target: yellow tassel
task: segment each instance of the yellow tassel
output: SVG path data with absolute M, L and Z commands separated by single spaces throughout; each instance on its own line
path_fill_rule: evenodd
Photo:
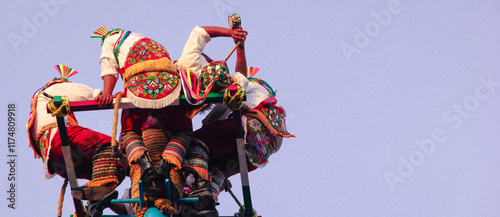
M 90 181 L 84 184 L 83 186 L 88 187 L 105 186 L 112 187 L 110 188 L 115 189 L 117 186 L 118 180 L 117 178 L 114 178 L 110 179 L 94 181 Z
M 177 77 L 180 77 L 172 61 L 169 59 L 165 57 L 166 58 L 162 58 L 154 60 L 148 60 L 135 64 L 131 66 L 126 69 L 124 74 L 122 74 L 123 78 L 124 84 L 133 76 L 139 74 L 137 73 L 152 71 L 164 71 L 173 73 L 177 75 Z
M 187 112 L 186 117 L 189 117 L 187 118 L 191 119 L 201 111 L 205 109 L 206 107 L 207 109 L 208 104 L 203 104 L 201 105 L 200 105 L 194 108 Z
M 135 151 L 130 157 L 129 160 L 129 164 L 135 163 L 138 158 L 143 155 L 145 151 L 143 150 L 139 150 Z
M 194 166 L 188 166 L 192 168 L 197 172 L 199 176 L 205 180 L 209 180 L 209 174 L 207 169 L 205 168 Z
M 177 167 L 175 168 L 180 168 L 182 163 L 180 159 L 177 158 L 177 157 L 167 153 L 163 153 L 162 156 L 162 158 L 166 160 L 168 164 L 169 163 L 173 164 Z
M 182 195 L 184 184 L 182 180 L 182 178 L 180 174 L 179 175 L 180 169 L 181 168 L 175 168 L 170 171 L 170 178 L 172 183 L 173 183 L 177 190 L 180 196 L 181 195 Z

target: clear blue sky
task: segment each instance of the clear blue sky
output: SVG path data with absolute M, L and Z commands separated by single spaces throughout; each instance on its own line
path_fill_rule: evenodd
M 43 179 L 42 160 L 33 158 L 32 150 L 28 146 L 25 129 L 31 96 L 35 90 L 57 75 L 52 65 L 65 64 L 80 72 L 71 81 L 86 84 L 94 88 L 102 88 L 99 63 L 100 41 L 89 36 L 100 25 L 143 33 L 163 44 L 174 59 L 178 59 L 191 29 L 197 25 L 227 26 L 227 15 L 237 12 L 242 16 L 242 25 L 249 33 L 246 46 L 248 65 L 262 68 L 257 77 L 263 78 L 278 90 L 278 100 L 288 110 L 288 130 L 299 137 L 285 140 L 281 150 L 270 158 L 269 165 L 250 174 L 250 179 L 254 208 L 264 216 L 500 216 L 499 126 L 500 120 L 500 42 L 500 3 L 496 1 L 422 1 L 400 0 L 346 1 L 268 1 L 218 0 L 181 2 L 151 1 L 144 3 L 125 1 L 24 0 L 11 1 L 0 9 L 2 36 L 0 43 L 3 87 L 0 128 L 1 137 L 0 159 L 7 159 L 7 104 L 16 104 L 16 210 L 7 208 L 9 164 L 0 162 L 0 213 L 5 216 L 55 216 L 62 179 L 58 177 L 48 180 Z M 81 125 L 111 135 L 112 110 L 76 113 Z M 216 38 L 207 47 L 207 53 L 215 59 L 223 59 L 233 47 L 230 39 Z M 221 195 L 219 213 L 230 216 L 238 210 L 228 193 Z M 67 192 L 62 216 L 69 216 L 73 210 L 71 199 Z M 239 176 L 232 177 L 234 192 L 241 196 Z

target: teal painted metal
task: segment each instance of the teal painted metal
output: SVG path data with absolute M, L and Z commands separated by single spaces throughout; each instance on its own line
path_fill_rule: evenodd
M 221 93 L 209 93 L 207 96 L 207 97 L 204 102 L 205 104 L 208 103 L 212 103 L 223 102 L 224 92 L 219 92 Z M 183 94 L 181 94 L 179 98 L 179 104 L 182 105 L 191 105 L 187 102 L 186 98 L 187 97 Z M 246 99 L 246 93 L 243 99 L 244 102 Z M 200 94 L 200 97 L 204 95 L 202 94 Z
M 170 186 L 170 181 L 169 179 L 165 179 L 165 183 L 166 193 L 168 195 L 166 195 L 170 202 L 171 201 L 172 201 L 171 197 Z
M 246 167 L 246 160 L 243 160 L 244 164 L 240 164 L 240 175 L 242 175 L 242 183 L 242 188 L 244 200 L 245 209 L 244 216 L 253 216 L 253 210 L 250 191 L 248 176 L 248 171 L 245 171 Z M 138 203 L 141 205 L 141 209 L 145 204 L 143 200 L 144 196 L 142 189 L 142 183 L 143 182 L 139 181 L 139 190 L 140 198 L 130 199 L 120 199 L 112 200 L 112 203 Z M 223 101 L 224 93 L 209 93 L 204 103 L 215 103 Z M 152 214 L 147 217 L 160 217 L 167 216 L 162 214 L 156 207 L 151 207 L 147 210 Z M 235 126 L 242 126 L 241 119 L 241 110 L 237 110 L 232 112 L 234 112 L 235 120 Z M 80 108 L 74 109 L 74 111 L 96 110 L 105 109 L 110 109 L 113 107 L 105 108 L 94 108 L 91 106 L 76 106 Z M 194 202 L 199 201 L 199 198 L 177 198 L 172 201 L 187 202 Z M 179 105 L 190 105 L 187 101 L 185 95 L 181 95 L 179 98 Z M 241 140 L 244 136 L 243 133 L 243 129 L 238 127 L 235 133 L 236 137 Z M 167 191 L 167 197 L 171 202 L 170 189 L 170 183 L 167 178 L 165 184 Z M 135 215 L 103 215 L 103 217 L 135 217 Z M 243 100 L 246 101 L 246 93 Z M 242 172 L 241 167 L 245 167 L 244 168 Z
M 158 208 L 154 207 L 149 207 L 151 208 L 148 208 L 144 215 L 144 217 L 164 217 L 167 216 L 162 213 L 161 212 Z
M 100 217 L 136 217 L 136 215 L 103 215 Z M 71 213 L 70 217 L 74 217 L 73 213 L 72 215 Z
M 170 187 L 171 183 L 169 179 L 165 179 L 166 197 L 170 200 L 168 201 L 179 202 L 195 202 L 199 201 L 199 198 L 180 198 L 172 199 L 171 196 Z
M 250 190 L 250 186 L 242 186 L 244 200 L 245 206 L 245 213 L 244 211 L 245 216 L 253 216 L 253 209 L 251 197 Z
M 136 215 L 102 215 L 102 217 L 136 217 Z
M 138 198 L 134 198 L 130 199 L 114 199 L 110 202 L 113 204 L 122 203 L 140 203 L 140 199 Z
M 138 182 L 139 192 L 140 208 L 142 209 L 144 206 L 145 205 L 144 198 L 143 185 L 142 180 L 139 180 Z

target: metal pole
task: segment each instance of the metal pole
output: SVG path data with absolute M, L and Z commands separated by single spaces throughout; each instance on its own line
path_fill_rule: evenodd
M 253 210 L 250 191 L 248 172 L 245 149 L 244 144 L 244 132 L 242 128 L 241 114 L 241 110 L 239 109 L 233 111 L 233 114 L 235 126 L 235 134 L 237 146 L 239 164 L 241 180 L 244 200 L 244 216 L 253 216 Z
M 66 172 L 68 180 L 70 184 L 71 189 L 78 187 L 78 184 L 76 179 L 76 175 L 74 169 L 73 160 L 71 154 L 71 150 L 64 117 L 57 117 L 57 122 L 59 135 L 61 140 L 62 150 L 66 168 Z M 73 198 L 75 209 L 78 216 L 84 216 L 84 211 L 82 201 L 77 199 Z M 54 96 L 54 103 L 57 107 L 61 106 L 62 102 L 61 96 Z

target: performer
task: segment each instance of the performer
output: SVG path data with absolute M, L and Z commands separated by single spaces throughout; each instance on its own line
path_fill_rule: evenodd
M 233 80 L 237 81 L 246 92 L 247 101 L 243 102 L 242 115 L 242 126 L 245 131 L 245 147 L 249 163 L 248 170 L 252 171 L 259 167 L 263 167 L 267 163 L 269 156 L 278 151 L 281 146 L 283 137 L 295 137 L 287 132 L 285 121 L 286 114 L 284 109 L 277 103 L 275 91 L 263 80 L 251 77 L 247 78 L 249 75 L 253 76 L 257 72 L 254 68 L 249 72 L 246 61 L 245 52 L 245 36 L 242 40 L 235 40 L 235 44 L 241 41 L 237 49 L 237 58 Z M 220 189 L 225 179 L 239 172 L 239 167 L 235 131 L 235 127 L 241 126 L 234 126 L 234 121 L 230 116 L 230 109 L 224 105 L 216 105 L 203 121 L 203 126 L 194 132 L 194 137 L 204 142 L 209 147 L 209 173 L 212 179 L 213 194 L 216 201 Z M 205 73 L 203 68 L 202 74 L 212 74 L 214 80 L 221 75 L 231 78 L 226 72 Z
M 68 121 L 67 131 L 75 169 L 76 177 L 89 180 L 80 191 L 72 192 L 73 194 L 77 194 L 79 199 L 86 199 L 90 200 L 89 207 L 89 213 L 93 216 L 100 216 L 103 209 L 109 206 L 111 199 L 116 199 L 118 193 L 114 190 L 121 182 L 125 178 L 127 163 L 117 163 L 116 157 L 111 156 L 111 137 L 95 131 L 79 126 L 73 114 L 70 114 L 66 116 Z M 99 94 L 101 90 L 95 90 L 85 85 L 76 83 L 70 83 L 67 78 L 78 72 L 66 66 L 59 65 L 55 67 L 63 77 L 55 78 L 37 91 L 32 98 L 30 117 L 27 125 L 29 141 L 30 146 L 34 152 L 35 158 L 42 158 L 44 164 L 46 169 L 46 178 L 50 178 L 57 174 L 64 178 L 66 177 L 66 168 L 62 150 L 60 135 L 59 135 L 56 118 L 47 112 L 47 105 L 51 99 L 47 96 L 65 96 L 71 101 L 80 101 L 91 100 Z
M 196 26 L 192 30 L 183 50 L 182 55 L 176 63 L 176 65 L 179 71 L 184 70 L 184 71 L 189 70 L 207 86 L 214 76 L 211 76 L 212 72 L 219 69 L 227 71 L 227 66 L 224 60 L 214 61 L 206 55 L 203 52 L 206 45 L 213 37 L 232 37 L 236 43 L 245 39 L 248 32 L 242 29 L 241 27 L 236 29 L 212 26 L 201 26 L 203 27 Z M 230 85 L 233 82 L 227 77 L 221 76 L 216 80 L 220 80 L 219 84 L 212 88 L 212 92 L 216 92 Z M 245 50 L 243 45 L 240 45 L 237 51 L 240 58 L 244 58 L 244 53 L 240 52 Z
M 139 109 L 123 109 L 121 123 L 121 138 L 130 163 L 138 163 L 141 169 L 141 180 L 146 183 L 150 183 L 158 177 L 168 177 L 171 165 L 180 168 L 183 158 L 192 138 L 192 121 L 186 115 L 189 110 L 188 106 L 174 106 L 166 107 L 179 98 L 180 90 L 179 75 L 167 51 L 161 44 L 139 33 L 134 33 L 120 29 L 107 30 L 103 25 L 90 37 L 102 38 L 102 50 L 100 61 L 102 71 L 101 76 L 104 83 L 103 93 L 95 98 L 102 106 L 109 104 L 113 101 L 112 93 L 118 77 L 122 77 L 124 84 L 123 94 Z M 163 160 L 155 171 L 141 136 L 144 123 L 150 114 L 161 119 L 165 126 L 173 135 L 162 156 Z
M 181 203 L 178 210 L 183 216 L 218 216 L 218 212 L 215 208 L 215 201 L 212 195 L 212 188 L 209 175 L 208 166 L 209 157 L 208 156 L 209 151 L 207 146 L 200 140 L 192 139 L 187 150 L 182 163 L 182 168 L 172 173 L 170 178 L 175 183 L 179 183 L 183 184 L 174 188 L 185 197 L 192 198 L 198 198 L 198 202 Z M 147 120 L 144 126 L 143 133 L 144 141 L 147 147 L 151 150 L 149 153 L 155 155 L 156 150 L 158 150 L 166 144 L 167 144 L 169 132 L 165 130 L 160 120 L 150 116 Z M 157 158 L 153 157 L 152 159 L 153 163 L 157 162 Z M 180 183 L 173 180 L 180 179 Z M 152 145 L 158 146 L 153 148 Z M 156 175 L 160 176 L 160 172 Z

